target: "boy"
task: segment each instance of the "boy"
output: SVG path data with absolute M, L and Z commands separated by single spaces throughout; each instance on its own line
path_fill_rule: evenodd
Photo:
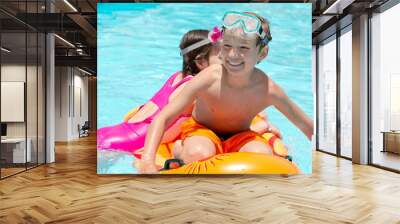
M 313 123 L 300 108 L 291 101 L 280 87 L 276 84 L 263 72 L 254 66 L 268 55 L 268 41 L 272 40 L 269 29 L 269 24 L 265 19 L 253 13 L 227 12 L 224 16 L 223 21 L 224 35 L 221 53 L 222 65 L 213 65 L 203 70 L 187 84 L 174 101 L 167 105 L 150 126 L 147 134 L 143 153 L 139 168 L 139 173 L 158 173 L 155 164 L 155 155 L 165 129 L 184 109 L 191 106 L 195 101 L 192 117 L 182 125 L 182 145 L 176 144 L 174 155 L 187 163 L 208 158 L 218 153 L 241 151 L 267 153 L 271 153 L 271 149 L 265 140 L 257 133 L 249 130 L 251 120 L 261 111 L 270 106 L 274 106 L 281 112 L 311 140 L 313 129 Z

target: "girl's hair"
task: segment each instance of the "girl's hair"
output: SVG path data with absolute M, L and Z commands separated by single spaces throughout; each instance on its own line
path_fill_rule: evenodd
M 200 70 L 197 66 L 195 62 L 197 60 L 203 59 L 208 60 L 212 45 L 211 43 L 198 48 L 191 51 L 183 55 L 183 59 L 182 72 L 184 77 L 188 75 L 195 75 L 200 72 Z M 187 32 L 182 38 L 179 46 L 181 50 L 193 44 L 208 38 L 208 35 L 209 31 L 207 30 L 192 30 L 188 32 Z

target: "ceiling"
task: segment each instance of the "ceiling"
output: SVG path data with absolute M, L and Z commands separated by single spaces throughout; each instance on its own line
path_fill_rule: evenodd
M 312 29 L 313 45 L 333 35 L 339 28 L 339 30 L 351 24 L 354 17 L 361 15 L 362 13 L 375 12 L 375 10 L 384 4 L 391 0 L 309 0 L 313 5 Z
M 35 57 L 36 51 L 44 49 L 44 45 L 36 40 L 44 40 L 36 36 L 46 32 L 51 32 L 57 34 L 55 38 L 55 60 L 56 66 L 78 66 L 94 74 L 96 73 L 97 62 L 96 57 L 96 37 L 97 21 L 96 10 L 97 0 L 47 0 L 47 5 L 45 0 L 0 0 L 0 24 L 2 32 L 2 45 L 12 50 L 2 60 L 16 60 L 26 55 L 28 59 Z M 27 34 L 25 39 L 25 31 Z

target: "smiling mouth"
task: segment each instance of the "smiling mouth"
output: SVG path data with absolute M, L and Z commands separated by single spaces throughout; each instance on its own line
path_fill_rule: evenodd
M 236 63 L 228 61 L 226 62 L 231 66 L 235 67 L 240 66 L 244 64 L 244 62 L 240 62 Z

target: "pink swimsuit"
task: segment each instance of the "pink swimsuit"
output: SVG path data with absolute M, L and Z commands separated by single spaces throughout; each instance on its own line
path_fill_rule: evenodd
M 149 100 L 158 106 L 157 110 L 150 116 L 140 122 L 130 123 L 127 121 L 116 125 L 100 128 L 97 132 L 97 149 L 114 150 L 119 150 L 123 151 L 134 152 L 144 146 L 145 139 L 148 127 L 151 123 L 154 118 L 168 103 L 170 95 L 181 85 L 186 82 L 190 80 L 193 76 L 187 76 L 176 84 L 174 86 L 173 83 L 177 75 L 181 72 L 177 72 L 168 79 L 162 87 L 162 88 Z M 191 115 L 180 115 L 177 120 L 187 117 Z

